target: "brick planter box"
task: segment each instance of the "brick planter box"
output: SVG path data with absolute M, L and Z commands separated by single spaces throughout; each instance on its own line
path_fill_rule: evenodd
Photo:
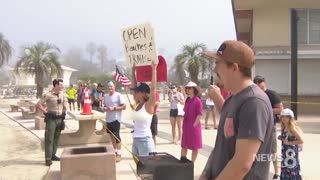
M 100 180 L 116 180 L 115 152 L 111 144 L 105 146 L 83 147 L 65 148 L 61 156 L 61 180 L 87 180 L 91 179 Z

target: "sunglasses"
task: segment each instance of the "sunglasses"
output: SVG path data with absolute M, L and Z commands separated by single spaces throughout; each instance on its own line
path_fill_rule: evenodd
M 185 87 L 185 89 L 191 89 L 193 87 Z
M 170 87 L 170 89 L 175 89 L 177 87 Z

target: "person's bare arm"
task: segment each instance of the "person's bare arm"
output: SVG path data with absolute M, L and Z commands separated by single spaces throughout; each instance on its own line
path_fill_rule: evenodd
M 43 105 L 41 101 L 37 101 L 39 102 L 36 104 L 36 107 L 40 109 L 43 113 L 47 113 L 47 110 Z
M 136 65 L 134 64 L 133 63 L 132 70 L 132 77 L 131 84 L 132 82 L 131 87 L 132 88 L 133 88 L 137 87 L 136 74 L 135 75 L 136 71 L 135 73 L 136 69 Z
M 200 122 L 202 115 L 198 115 L 196 118 L 196 120 L 193 124 L 193 127 L 196 127 Z
M 216 106 L 219 113 L 221 112 L 223 105 L 225 101 L 221 94 L 220 89 L 218 86 L 214 85 L 210 85 L 208 91 L 208 97 L 209 95 L 210 99 L 212 99 Z
M 126 105 L 125 104 L 121 104 L 117 107 L 115 107 L 116 112 L 117 111 L 121 111 L 126 109 Z
M 284 141 L 285 144 L 290 145 L 296 145 L 303 144 L 304 142 L 304 140 L 303 140 L 301 131 L 297 130 L 298 129 L 293 129 L 292 133 L 296 138 L 298 140 L 292 141 L 288 141 L 286 138 Z
M 237 180 L 242 180 L 244 177 L 249 171 L 254 161 L 256 154 L 260 148 L 261 142 L 259 139 L 237 139 L 236 144 L 236 148 L 235 153 L 233 157 L 228 163 L 227 165 L 219 175 L 216 180 L 230 180 L 228 179 Z
M 146 109 L 149 114 L 153 114 L 155 112 L 153 112 L 156 101 L 156 96 L 157 80 L 157 74 L 156 67 L 157 69 L 157 64 L 154 64 L 154 61 L 152 64 L 152 78 L 150 90 L 150 97 L 148 101 L 146 103 Z

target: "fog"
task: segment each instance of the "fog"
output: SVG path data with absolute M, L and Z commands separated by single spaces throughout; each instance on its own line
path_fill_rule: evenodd
M 236 38 L 231 4 L 231 0 L 176 0 L 178 1 L 166 0 L 157 1 L 143 0 L 136 1 L 128 0 L 113 1 L 101 0 L 30 0 L 26 1 L 20 0 L 0 0 L 1 7 L 0 14 L 0 31 L 10 43 L 15 50 L 10 64 L 16 61 L 19 51 L 19 47 L 34 44 L 38 41 L 44 41 L 54 44 L 59 47 L 62 53 L 65 53 L 72 47 L 82 48 L 87 59 L 89 59 L 89 55 L 85 52 L 86 45 L 90 42 L 97 44 L 103 44 L 108 48 L 108 59 L 119 59 L 123 58 L 123 46 L 121 36 L 121 29 L 130 26 L 147 22 L 150 22 L 154 30 L 155 36 L 155 41 L 158 52 L 165 55 L 170 61 L 177 54 L 183 45 L 194 42 L 205 43 L 209 49 L 216 49 L 223 40 Z

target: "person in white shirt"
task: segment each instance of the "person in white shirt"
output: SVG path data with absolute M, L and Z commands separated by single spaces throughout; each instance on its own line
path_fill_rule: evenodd
M 209 129 L 208 120 L 211 112 L 213 120 L 213 125 L 214 129 L 217 129 L 216 114 L 215 104 L 214 104 L 213 100 L 208 97 L 208 93 L 206 91 L 206 97 L 207 97 L 206 101 L 206 105 L 205 107 L 206 111 L 205 120 L 205 129 Z
M 169 94 L 170 110 L 170 119 L 172 134 L 172 143 L 177 144 L 176 135 L 176 125 L 178 129 L 178 141 L 180 141 L 181 140 L 182 128 L 181 129 L 182 125 L 183 116 L 181 113 L 179 116 L 179 106 L 183 106 L 184 104 L 184 97 L 182 93 L 178 92 L 176 84 L 172 84 L 170 88 L 171 90 Z M 183 108 L 181 109 L 180 107 L 180 113 Z
M 132 114 L 132 118 L 134 122 L 134 129 L 133 136 L 132 153 L 136 156 L 147 156 L 155 150 L 150 127 L 152 119 L 154 113 L 154 109 L 156 102 L 156 88 L 157 84 L 156 79 L 156 69 L 157 65 L 152 63 L 152 79 L 150 87 L 145 83 L 137 83 L 136 80 L 135 69 L 135 65 L 133 65 L 132 72 L 132 87 L 134 99 L 137 104 L 135 109 Z
M 105 95 L 104 100 L 104 108 L 103 108 L 106 113 L 107 131 L 110 135 L 113 147 L 114 147 L 116 155 L 116 162 L 120 162 L 121 160 L 121 145 L 120 130 L 120 126 L 122 110 L 126 110 L 126 107 L 123 96 L 118 92 L 115 91 L 115 86 L 113 82 L 109 81 L 107 84 L 108 90 L 108 94 Z

